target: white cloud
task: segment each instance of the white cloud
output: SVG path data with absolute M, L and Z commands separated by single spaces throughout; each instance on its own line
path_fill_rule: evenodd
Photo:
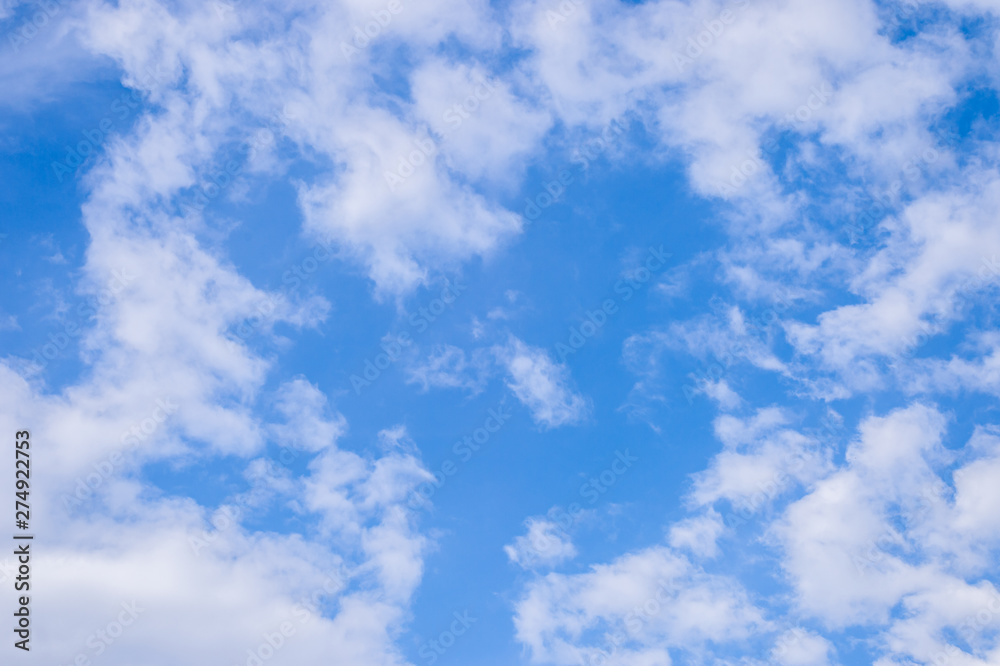
M 272 437 L 282 446 L 289 446 L 315 452 L 333 445 L 346 429 L 346 420 L 339 415 L 329 419 L 325 416 L 327 399 L 318 389 L 303 378 L 298 378 L 282 385 L 277 391 L 276 406 L 278 410 L 287 420 L 287 424 L 271 426 Z
M 529 346 L 519 339 L 512 336 L 505 347 L 495 349 L 498 359 L 505 366 L 509 376 L 508 385 L 515 395 L 531 412 L 533 420 L 544 428 L 551 428 L 579 423 L 587 417 L 589 410 L 588 402 L 570 388 L 571 378 L 567 366 L 555 363 L 543 349 Z
M 546 111 L 531 108 L 513 92 L 509 83 L 496 79 L 485 69 L 432 60 L 423 64 L 413 75 L 413 91 L 416 115 L 429 125 L 440 140 L 446 162 L 453 168 L 471 178 L 492 181 L 511 186 L 521 177 L 525 158 L 539 148 L 539 141 L 549 128 L 551 121 Z
M 435 155 L 434 146 L 410 109 L 396 114 L 368 96 L 368 71 L 383 66 L 370 59 L 372 53 L 403 38 L 421 50 L 451 36 L 496 43 L 497 27 L 490 24 L 485 5 L 443 1 L 430 6 L 405 6 L 372 45 L 353 58 L 344 57 L 337 34 L 348 44 L 355 37 L 351 27 L 370 21 L 369 6 L 355 3 L 299 7 L 209 5 L 168 9 L 150 0 L 114 7 L 92 7 L 87 43 L 93 50 L 116 58 L 133 82 L 149 69 L 162 73 L 151 97 L 169 112 L 152 126 L 158 129 L 182 121 L 198 128 L 192 141 L 177 131 L 163 134 L 179 155 L 163 154 L 157 169 L 134 185 L 165 176 L 173 165 L 177 185 L 191 185 L 192 167 L 202 167 L 232 137 L 279 116 L 278 136 L 292 141 L 299 155 L 327 166 L 310 182 L 299 182 L 299 197 L 307 231 L 323 240 L 336 242 L 344 255 L 363 264 L 382 294 L 405 293 L 426 280 L 430 265 L 456 266 L 461 260 L 488 254 L 499 244 L 520 231 L 520 220 L 452 177 Z M 484 121 L 523 107 L 506 93 L 499 92 Z M 257 42 L 253 34 L 288 20 L 295 29 L 275 32 L 267 43 Z M 516 142 L 496 140 L 497 164 L 506 163 Z M 282 163 L 270 158 L 255 169 L 281 172 Z M 399 177 L 400 158 L 406 162 L 401 183 L 386 176 L 390 172 Z M 186 71 L 186 90 L 174 86 L 181 71 Z M 439 62 L 430 58 L 427 67 L 443 71 Z M 523 132 L 523 127 L 508 124 L 510 132 Z M 530 147 L 530 131 L 520 150 Z M 198 48 L 191 48 L 192 35 L 197 35 Z M 471 123 L 468 136 L 476 136 Z
M 434 347 L 425 361 L 414 363 L 407 368 L 408 382 L 419 384 L 424 391 L 433 388 L 457 388 L 474 395 L 482 392 L 491 372 L 492 361 L 485 350 L 476 350 L 469 354 L 460 348 L 450 345 L 440 345 Z
M 757 528 L 764 535 L 762 551 L 740 542 L 741 557 L 775 563 L 785 574 L 790 590 L 757 607 L 737 581 L 699 569 L 662 545 L 643 548 L 581 574 L 549 574 L 528 583 L 515 617 L 519 640 L 529 648 L 534 662 L 565 664 L 603 658 L 609 663 L 643 663 L 650 651 L 658 651 L 654 663 L 669 663 L 683 653 L 720 656 L 729 654 L 726 641 L 737 641 L 748 632 L 772 637 L 771 659 L 780 664 L 836 664 L 833 638 L 856 626 L 871 632 L 870 648 L 886 664 L 935 662 L 986 664 L 1000 651 L 996 630 L 1000 623 L 1000 593 L 989 579 L 1000 554 L 993 481 L 1000 476 L 1000 438 L 993 429 L 979 429 L 963 450 L 952 453 L 942 445 L 947 419 L 933 407 L 918 404 L 864 420 L 841 465 L 820 464 L 804 494 L 783 504 L 775 494 L 772 509 L 761 517 Z M 720 514 L 710 507 L 708 512 L 671 524 L 667 533 L 670 545 L 705 560 L 725 551 L 718 538 L 727 531 Z M 728 449 L 753 449 L 783 433 L 787 416 L 773 410 L 764 410 L 744 421 L 721 416 L 716 428 Z M 650 596 L 671 597 L 668 614 L 652 603 L 649 612 L 639 612 Z M 724 459 L 725 450 L 696 480 L 710 478 Z M 958 460 L 951 487 L 939 475 Z M 688 622 L 697 622 L 698 631 L 684 629 Z M 720 493 L 705 499 L 711 502 L 728 495 Z
M 748 202 L 728 212 L 734 248 L 719 252 L 727 280 L 753 299 L 778 297 L 824 302 L 822 282 L 833 279 L 850 293 L 848 305 L 825 306 L 816 323 L 788 321 L 785 330 L 799 353 L 820 360 L 839 380 L 819 379 L 814 369 L 787 367 L 762 348 L 743 355 L 767 369 L 795 376 L 819 396 L 838 397 L 881 386 L 885 356 L 891 360 L 927 331 L 932 336 L 945 331 L 956 313 L 964 279 L 983 254 L 995 252 L 995 155 L 982 147 L 983 161 L 961 169 L 930 129 L 943 111 L 959 102 L 964 79 L 986 69 L 996 75 L 996 65 L 974 55 L 996 47 L 991 29 L 974 38 L 943 22 L 904 40 L 888 41 L 882 21 L 894 19 L 865 0 L 851 1 L 849 17 L 842 3 L 798 1 L 779 4 L 654 2 L 625 7 L 608 2 L 575 4 L 563 21 L 545 3 L 517 2 L 512 33 L 532 51 L 528 70 L 569 126 L 596 128 L 630 111 L 663 141 L 665 155 L 682 154 L 697 192 Z M 839 229 L 824 229 L 809 207 L 818 202 L 834 224 L 848 226 L 861 204 L 856 190 L 827 204 L 806 184 L 815 174 L 843 169 L 848 183 L 892 193 L 886 243 L 875 252 L 843 247 Z M 666 337 L 705 340 L 712 334 L 680 323 Z M 718 333 L 712 352 L 730 355 L 737 342 Z M 780 156 L 767 147 L 776 132 L 792 144 Z M 980 3 L 955 3 L 966 11 L 985 11 Z M 898 222 L 890 213 L 912 198 Z M 749 176 L 738 173 L 749 162 Z M 696 36 L 706 43 L 691 47 Z
M 771 651 L 771 657 L 775 662 L 784 666 L 826 666 L 831 663 L 831 657 L 833 650 L 833 645 L 826 639 L 819 635 L 797 628 L 786 632 L 778 638 L 776 647 Z
M 543 518 L 531 518 L 526 521 L 527 533 L 514 539 L 513 543 L 503 547 L 510 561 L 525 569 L 532 569 L 543 566 L 550 567 L 576 556 L 577 551 L 572 542 L 570 536 L 555 523 Z
M 669 530 L 669 544 L 676 549 L 688 549 L 695 557 L 708 558 L 715 557 L 719 552 L 717 541 L 724 531 L 724 527 L 721 516 L 715 511 L 711 509 L 703 515 L 683 520 L 672 525 Z
M 815 486 L 805 497 L 792 503 L 772 531 L 784 551 L 783 565 L 793 586 L 796 606 L 832 627 L 884 626 L 879 643 L 887 656 L 933 662 L 941 653 L 980 664 L 949 637 L 965 622 L 984 610 L 991 620 L 962 630 L 978 655 L 999 648 L 990 635 L 993 614 L 1000 615 L 1000 596 L 994 612 L 987 610 L 997 590 L 987 581 L 999 553 L 991 519 L 983 511 L 981 489 L 973 490 L 968 481 L 993 472 L 998 439 L 980 434 L 966 449 L 970 460 L 956 470 L 954 490 L 948 487 L 938 474 L 954 456 L 942 444 L 946 418 L 932 407 L 914 405 L 879 418 L 871 417 L 862 424 L 859 439 L 848 448 L 845 465 Z M 901 604 L 905 612 L 897 616 L 894 611 Z
M 847 387 L 822 385 L 827 396 L 883 386 L 880 363 L 900 359 L 920 336 L 943 333 L 964 314 L 962 300 L 984 286 L 973 279 L 982 259 L 999 250 L 996 157 L 987 147 L 960 169 L 948 154 L 906 190 L 907 202 L 880 226 L 885 238 L 870 252 L 841 251 L 808 226 L 810 194 L 794 187 L 796 175 L 843 168 L 851 178 L 890 183 L 910 159 L 936 144 L 928 129 L 972 74 L 997 77 L 996 58 L 972 59 L 995 35 L 973 45 L 954 27 L 939 26 L 903 41 L 889 42 L 872 3 L 861 0 L 791 0 L 781 3 L 734 3 L 708 46 L 681 67 L 676 56 L 728 6 L 715 1 L 575 4 L 566 21 L 552 21 L 547 3 L 515 2 L 508 27 L 484 0 L 408 4 L 379 39 L 350 61 L 339 47 L 380 3 L 357 0 L 322 6 L 129 2 L 87 4 L 79 25 L 88 57 L 54 31 L 2 67 L 0 78 L 39 81 L 8 96 L 17 102 L 46 96 L 52 72 L 73 72 L 109 56 L 153 106 L 87 176 L 83 219 L 90 237 L 82 290 L 95 294 L 115 270 L 136 276 L 101 309 L 81 340 L 87 375 L 69 387 L 50 391 L 33 375 L 0 363 L 1 422 L 8 432 L 33 422 L 46 475 L 34 495 L 41 528 L 55 537 L 37 563 L 46 580 L 37 602 L 58 632 L 41 638 L 40 658 L 65 662 L 84 642 L 95 615 L 133 597 L 151 609 L 118 645 L 123 663 L 190 663 L 192 653 L 214 663 L 240 659 L 334 571 L 337 611 L 302 628 L 272 662 L 404 663 L 393 643 L 406 617 L 428 545 L 402 501 L 427 474 L 399 428 L 382 432 L 382 456 L 342 451 L 335 443 L 346 425 L 305 379 L 284 384 L 275 406 L 285 422 L 269 424 L 266 387 L 272 360 L 252 350 L 238 331 L 243 323 L 270 339 L 272 325 L 316 326 L 330 309 L 324 299 L 281 299 L 251 284 L 211 243 L 213 211 L 175 211 L 254 126 L 271 125 L 289 155 L 263 145 L 239 167 L 248 183 L 286 173 L 289 160 L 302 160 L 317 174 L 296 183 L 306 233 L 330 242 L 368 273 L 379 295 L 407 293 L 437 271 L 495 252 L 522 231 L 522 220 L 484 192 L 508 186 L 554 123 L 564 125 L 570 142 L 630 113 L 660 141 L 664 158 L 683 157 L 696 192 L 746 204 L 727 218 L 734 242 L 746 251 L 720 255 L 727 281 L 752 299 L 775 297 L 780 282 L 842 274 L 836 299 L 811 285 L 790 295 L 821 306 L 813 322 L 785 321 L 783 329 L 801 359 L 817 359 Z M 769 530 L 794 594 L 794 610 L 832 628 L 868 626 L 887 662 L 925 661 L 958 654 L 953 637 L 969 619 L 994 612 L 998 437 L 983 427 L 958 454 L 943 446 L 946 417 L 933 407 L 917 405 L 866 420 L 840 468 L 774 410 L 715 422 L 725 448 L 695 480 L 691 496 L 698 505 L 779 496 L 797 483 L 807 488 Z M 666 665 L 672 654 L 742 639 L 767 625 L 736 581 L 704 572 L 671 550 L 656 545 L 578 574 L 535 578 L 517 607 L 516 632 L 536 660 L 571 664 L 605 651 L 621 664 Z M 320 537 L 214 528 L 212 546 L 196 556 L 186 538 L 203 527 L 211 508 L 164 495 L 136 474 L 150 461 L 258 460 L 269 437 L 284 439 L 312 458 L 300 489 L 271 474 L 272 500 L 320 518 Z M 720 320 L 698 319 L 630 338 L 625 356 L 637 367 L 666 348 L 685 349 L 728 373 L 738 361 L 821 387 L 805 364 L 783 362 L 771 348 L 779 329 L 752 338 L 749 313 L 734 306 Z M 590 409 L 548 353 L 513 338 L 497 352 L 509 375 L 508 384 L 544 429 L 583 421 Z M 440 46 L 454 38 L 478 60 L 491 63 L 508 30 L 525 57 L 437 153 L 427 144 L 445 116 L 435 102 L 459 97 L 481 77 L 499 78 L 486 64 L 443 61 Z M 995 341 L 974 358 L 910 362 L 922 387 L 996 391 Z M 137 426 L 140 433 L 114 477 L 103 479 L 91 510 L 70 516 L 60 498 L 122 447 Z M 670 544 L 709 558 L 717 549 L 719 522 L 709 514 L 672 526 Z M 995 664 L 1000 651 L 988 626 L 971 630 L 955 663 Z M 787 663 L 823 663 L 831 654 L 825 639 L 811 633 L 780 656 Z M 426 385 L 463 381 L 461 357 L 447 350 L 417 379 Z M 756 160 L 764 137 L 777 129 L 798 141 L 777 169 Z M 729 409 L 739 406 L 726 378 L 698 384 Z M 993 10 L 986 0 L 947 0 L 963 12 Z M 235 201 L 253 190 L 245 181 L 219 195 Z M 778 228 L 783 235 L 764 243 L 758 234 Z M 748 160 L 755 174 L 732 181 Z M 30 60 L 38 76 L 25 78 L 20 67 Z M 634 157 L 620 146 L 605 155 Z M 804 450 L 802 469 L 789 465 Z M 177 401 L 170 415 L 157 405 Z
M 714 457 L 707 470 L 693 475 L 694 484 L 689 499 L 696 506 L 710 505 L 722 499 L 727 500 L 742 511 L 755 511 L 770 503 L 796 484 L 807 484 L 823 476 L 829 467 L 827 454 L 820 449 L 817 442 L 790 429 L 779 427 L 786 417 L 774 408 L 760 410 L 753 418 L 742 420 L 728 415 L 716 419 L 716 434 L 726 445 L 725 449 Z
M 671 664 L 671 650 L 697 651 L 708 642 L 723 643 L 740 640 L 766 625 L 758 610 L 749 602 L 739 583 L 731 579 L 704 573 L 682 557 L 665 548 L 650 548 L 619 558 L 610 564 L 593 566 L 587 573 L 568 575 L 551 573 L 530 583 L 516 608 L 515 623 L 518 639 L 528 647 L 534 663 L 568 664 L 593 663 L 638 664 Z
M 876 253 L 864 271 L 853 280 L 852 289 L 866 299 L 862 304 L 843 306 L 821 314 L 815 326 L 795 324 L 789 326 L 792 341 L 802 351 L 817 354 L 829 367 L 845 370 L 860 357 L 871 355 L 896 356 L 929 337 L 945 331 L 947 324 L 954 320 L 960 311 L 962 297 L 971 296 L 984 283 L 975 275 L 986 259 L 1000 251 L 1000 233 L 991 222 L 1000 212 L 996 180 L 992 178 L 985 182 L 974 182 L 960 190 L 928 195 L 909 205 L 902 213 L 895 233 L 885 248 Z
M 209 211 L 177 213 L 174 204 L 190 201 L 187 189 L 199 184 L 233 136 L 244 137 L 245 112 L 231 113 L 243 103 L 265 118 L 283 96 L 278 50 L 240 40 L 235 22 L 251 24 L 264 16 L 262 6 L 241 6 L 223 18 L 212 3 L 192 9 L 139 1 L 91 6 L 89 46 L 118 60 L 134 86 L 149 66 L 163 73 L 148 89 L 157 111 L 138 120 L 133 134 L 112 141 L 102 162 L 87 175 L 83 219 L 90 236 L 81 291 L 98 296 L 113 274 L 127 276 L 111 299 L 100 298 L 93 325 L 83 319 L 82 359 L 89 371 L 76 383 L 52 392 L 1 365 L 6 403 L 0 422 L 16 430 L 29 420 L 34 438 L 52 445 L 40 448 L 37 464 L 48 470 L 32 494 L 40 533 L 51 535 L 34 571 L 50 582 L 34 601 L 51 620 L 52 641 L 41 635 L 34 654 L 50 663 L 67 663 L 80 651 L 93 656 L 86 637 L 112 620 L 121 601 L 135 601 L 146 610 L 115 647 L 116 663 L 241 662 L 286 620 L 297 630 L 269 663 L 305 663 L 332 658 L 342 663 L 405 663 L 394 641 L 406 620 L 411 597 L 421 578 L 428 539 L 419 532 L 404 499 L 428 474 L 409 451 L 395 449 L 376 457 L 342 451 L 336 444 L 346 425 L 317 388 L 301 378 L 282 384 L 275 395 L 264 391 L 273 360 L 253 350 L 246 340 L 273 340 L 273 325 L 312 326 L 326 318 L 327 301 L 267 292 L 250 284 L 211 242 Z M 226 492 L 221 511 L 187 498 L 173 498 L 141 478 L 142 466 L 158 459 L 176 466 L 225 462 L 219 469 L 248 467 L 248 476 L 268 486 L 263 493 Z M 282 452 L 310 459 L 306 476 L 288 485 L 286 472 L 268 470 L 260 457 L 269 438 L 288 445 Z M 318 523 L 318 531 L 300 535 L 294 519 L 263 532 L 247 527 L 258 514 L 276 506 L 295 519 Z M 262 149 L 250 157 L 242 176 L 252 179 L 281 167 Z M 310 623 L 297 623 L 295 607 L 320 590 L 327 603 L 310 607 Z M 266 93 L 253 90 L 270 77 L 275 87 Z M 84 484 L 97 487 L 79 499 L 72 496 Z M 281 418 L 272 425 L 264 415 L 273 407 Z M 209 630 L 223 616 L 227 626 Z M 183 67 L 186 84 L 175 86 Z
M 730 410 L 734 409 L 740 406 L 743 402 L 742 398 L 730 387 L 727 381 L 723 380 L 719 380 L 714 382 L 705 382 L 702 389 L 707 396 L 716 401 L 720 408 Z

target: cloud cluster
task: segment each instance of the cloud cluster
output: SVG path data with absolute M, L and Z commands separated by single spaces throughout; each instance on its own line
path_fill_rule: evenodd
M 495 255 L 525 231 L 525 221 L 502 203 L 535 159 L 551 151 L 571 153 L 579 140 L 629 116 L 652 142 L 649 160 L 681 160 L 694 193 L 718 203 L 727 244 L 712 255 L 738 306 L 634 334 L 625 345 L 626 362 L 644 371 L 637 393 L 665 392 L 660 354 L 689 352 L 732 373 L 741 362 L 794 384 L 792 393 L 838 400 L 896 384 L 923 397 L 941 390 L 997 393 L 998 337 L 967 319 L 994 285 L 990 272 L 1000 249 L 998 154 L 991 142 L 943 132 L 973 84 L 997 88 L 997 8 L 987 0 L 948 0 L 902 27 L 900 8 L 862 0 L 562 2 L 518 0 L 501 9 L 482 0 L 387 4 L 379 0 L 208 3 L 87 0 L 54 18 L 51 32 L 26 43 L 40 70 L 70 76 L 111 63 L 145 104 L 131 129 L 112 136 L 82 178 L 88 247 L 78 289 L 97 297 L 114 274 L 131 276 L 83 322 L 78 352 L 86 371 L 60 386 L 46 386 L 41 369 L 20 358 L 0 362 L 1 425 L 11 432 L 30 421 L 46 475 L 35 496 L 40 529 L 55 536 L 39 563 L 50 575 L 37 601 L 54 626 L 81 629 L 40 638 L 39 658 L 60 662 L 91 650 L 88 636 L 114 620 L 123 602 L 150 608 L 118 639 L 118 659 L 162 664 L 248 662 L 268 644 L 276 663 L 404 664 L 397 644 L 430 544 L 404 499 L 429 478 L 404 430 L 387 429 L 372 451 L 348 451 L 337 444 L 348 425 L 307 378 L 272 383 L 274 360 L 249 343 L 241 329 L 275 340 L 275 326 L 299 330 L 324 323 L 332 306 L 326 297 L 277 294 L 253 284 L 225 253 L 223 207 L 250 203 L 267 182 L 291 180 L 301 230 L 371 281 L 376 298 L 402 298 L 440 272 Z M 882 666 L 926 662 L 986 665 L 1000 659 L 996 635 L 997 496 L 1000 438 L 984 423 L 961 449 L 944 446 L 948 417 L 928 400 L 864 419 L 844 455 L 794 426 L 795 415 L 769 407 L 736 416 L 745 401 L 718 372 L 692 384 L 724 408 L 714 427 L 723 448 L 693 480 L 687 502 L 696 514 L 668 526 L 667 544 L 653 544 L 578 573 L 551 572 L 531 578 L 515 610 L 516 636 L 537 663 L 669 664 L 678 655 L 727 659 L 749 645 L 787 665 L 834 661 L 831 639 L 860 626 Z M 542 430 L 586 422 L 591 410 L 564 365 L 514 335 L 490 350 L 510 389 Z M 726 539 L 757 514 L 762 549 L 784 576 L 789 598 L 769 602 L 729 572 L 710 570 Z M 480 390 L 487 360 L 444 346 L 410 374 L 421 387 Z M 186 469 L 204 466 L 220 493 L 157 487 L 141 471 L 155 461 Z M 554 541 L 548 567 L 570 560 L 577 547 L 536 520 L 507 549 L 520 565 L 532 538 Z M 247 507 L 316 518 L 316 529 L 256 530 Z M 230 482 L 233 460 L 239 473 L 267 469 L 268 490 L 247 504 Z M 38 76 L 47 83 L 8 87 L 14 108 L 48 96 L 66 78 Z M 290 453 L 306 470 L 297 485 L 264 460 L 276 450 Z M 916 356 L 930 339 L 950 332 L 963 340 L 960 354 Z M 845 241 L 844 223 L 877 206 L 857 245 Z M 86 479 L 111 459 L 121 461 L 119 475 Z M 790 302 L 762 325 L 749 311 Z M 603 153 L 610 161 L 634 157 L 622 144 Z M 87 512 L 77 508 L 78 482 L 89 488 Z M 155 418 L 161 401 L 176 401 L 177 412 Z M 190 535 L 208 533 L 208 546 L 192 549 Z M 963 30 L 965 19 L 981 19 L 982 30 Z

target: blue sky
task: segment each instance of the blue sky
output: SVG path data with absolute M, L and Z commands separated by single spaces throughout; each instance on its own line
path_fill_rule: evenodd
M 35 637 L 30 656 L 5 645 L 18 661 L 43 664 L 581 664 L 982 665 L 1000 662 L 998 358 L 995 304 L 1000 275 L 998 8 L 985 0 L 873 3 L 867 0 L 588 2 L 346 0 L 334 3 L 87 1 L 0 6 L 0 99 L 1 421 L 9 432 L 29 427 L 35 442 Z M 142 608 L 132 624 L 118 624 L 123 603 Z M 13 560 L 0 569 L 8 593 Z

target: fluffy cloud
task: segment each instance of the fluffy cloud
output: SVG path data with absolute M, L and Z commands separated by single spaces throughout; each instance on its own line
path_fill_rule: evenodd
M 828 466 L 826 454 L 820 450 L 818 443 L 790 429 L 777 427 L 783 424 L 786 418 L 778 409 L 762 409 L 751 419 L 743 420 L 730 416 L 719 417 L 716 422 L 716 434 L 726 445 L 725 450 L 715 456 L 708 469 L 694 476 L 694 486 L 689 499 L 695 506 L 710 505 L 723 498 L 740 509 L 757 510 L 795 484 L 807 484 L 823 475 Z
M 526 521 L 527 534 L 516 537 L 513 543 L 503 548 L 511 562 L 527 569 L 542 566 L 551 566 L 573 558 L 578 553 L 569 536 L 554 522 L 541 518 L 531 518 Z
M 587 573 L 572 575 L 551 573 L 530 583 L 516 609 L 515 624 L 518 639 L 530 648 L 533 662 L 558 664 L 601 663 L 628 664 L 671 664 L 670 649 L 698 650 L 710 641 L 721 643 L 740 640 L 765 624 L 758 611 L 749 601 L 738 583 L 724 577 L 706 574 L 683 557 L 665 548 L 651 548 L 624 556 L 609 564 L 593 566 Z
M 862 304 L 844 306 L 822 313 L 814 327 L 796 323 L 789 325 L 790 339 L 802 351 L 816 354 L 831 367 L 845 371 L 860 358 L 876 355 L 893 358 L 907 354 L 934 336 L 947 331 L 949 325 L 962 314 L 965 298 L 971 298 L 990 283 L 989 260 L 1000 251 L 1000 235 L 992 221 L 1000 212 L 996 178 L 990 178 L 982 182 L 974 182 L 958 190 L 926 195 L 908 206 L 888 228 L 895 232 L 885 247 L 871 258 L 864 271 L 854 279 L 850 289 L 866 299 Z
M 822 481 L 807 495 L 791 504 L 772 529 L 785 554 L 783 564 L 793 586 L 799 607 L 833 627 L 865 625 L 885 628 L 878 645 L 892 657 L 934 662 L 942 655 L 968 663 L 988 663 L 990 654 L 1000 649 L 989 636 L 1000 607 L 1000 595 L 987 577 L 998 554 L 995 533 L 988 535 L 993 519 L 983 512 L 983 490 L 968 483 L 989 473 L 997 458 L 997 439 L 981 432 L 966 448 L 967 461 L 954 472 L 954 488 L 946 485 L 939 473 L 954 457 L 942 444 L 946 418 L 933 408 L 918 404 L 878 418 L 869 418 L 862 424 L 858 440 L 848 448 L 846 465 Z M 905 611 L 899 616 L 893 611 L 901 606 Z M 987 615 L 986 621 L 975 619 L 980 613 Z
M 1000 651 L 995 629 L 1000 623 L 1000 593 L 989 578 L 1000 551 L 991 487 L 998 473 L 1000 438 L 990 430 L 979 430 L 961 452 L 951 453 L 942 443 L 948 419 L 933 407 L 915 404 L 880 417 L 865 418 L 843 464 L 833 468 L 821 461 L 803 495 L 784 502 L 775 493 L 768 499 L 775 507 L 760 517 L 752 531 L 762 534 L 766 548 L 751 552 L 785 571 L 788 595 L 753 604 L 754 595 L 736 581 L 711 572 L 707 561 L 725 553 L 732 542 L 718 540 L 747 521 L 724 521 L 716 509 L 671 524 L 667 533 L 671 547 L 690 551 L 693 561 L 664 546 L 649 546 L 580 574 L 549 574 L 530 581 L 516 610 L 518 636 L 538 663 L 640 663 L 653 650 L 664 664 L 685 652 L 702 651 L 720 658 L 739 650 L 724 643 L 746 637 L 751 629 L 771 638 L 770 658 L 781 664 L 825 664 L 834 662 L 833 638 L 858 626 L 874 633 L 869 647 L 887 663 L 989 663 Z M 766 410 L 741 423 L 718 423 L 716 430 L 728 448 L 716 456 L 708 472 L 696 475 L 693 496 L 709 503 L 734 502 L 748 493 L 705 493 L 701 486 L 729 461 L 729 448 L 768 440 L 785 418 Z M 950 486 L 939 474 L 960 459 Z M 790 623 L 796 618 L 811 625 L 808 629 Z
M 717 541 L 723 532 L 724 526 L 721 516 L 712 509 L 702 515 L 683 520 L 671 526 L 669 532 L 669 544 L 676 549 L 686 548 L 698 558 L 710 558 L 716 556 L 719 552 Z
M 516 337 L 511 337 L 506 346 L 496 351 L 499 360 L 506 368 L 508 375 L 508 385 L 515 395 L 530 411 L 535 422 L 545 428 L 551 428 L 578 423 L 588 416 L 589 408 L 587 400 L 572 390 L 569 369 L 564 365 L 555 363 L 543 349 L 529 346 Z

